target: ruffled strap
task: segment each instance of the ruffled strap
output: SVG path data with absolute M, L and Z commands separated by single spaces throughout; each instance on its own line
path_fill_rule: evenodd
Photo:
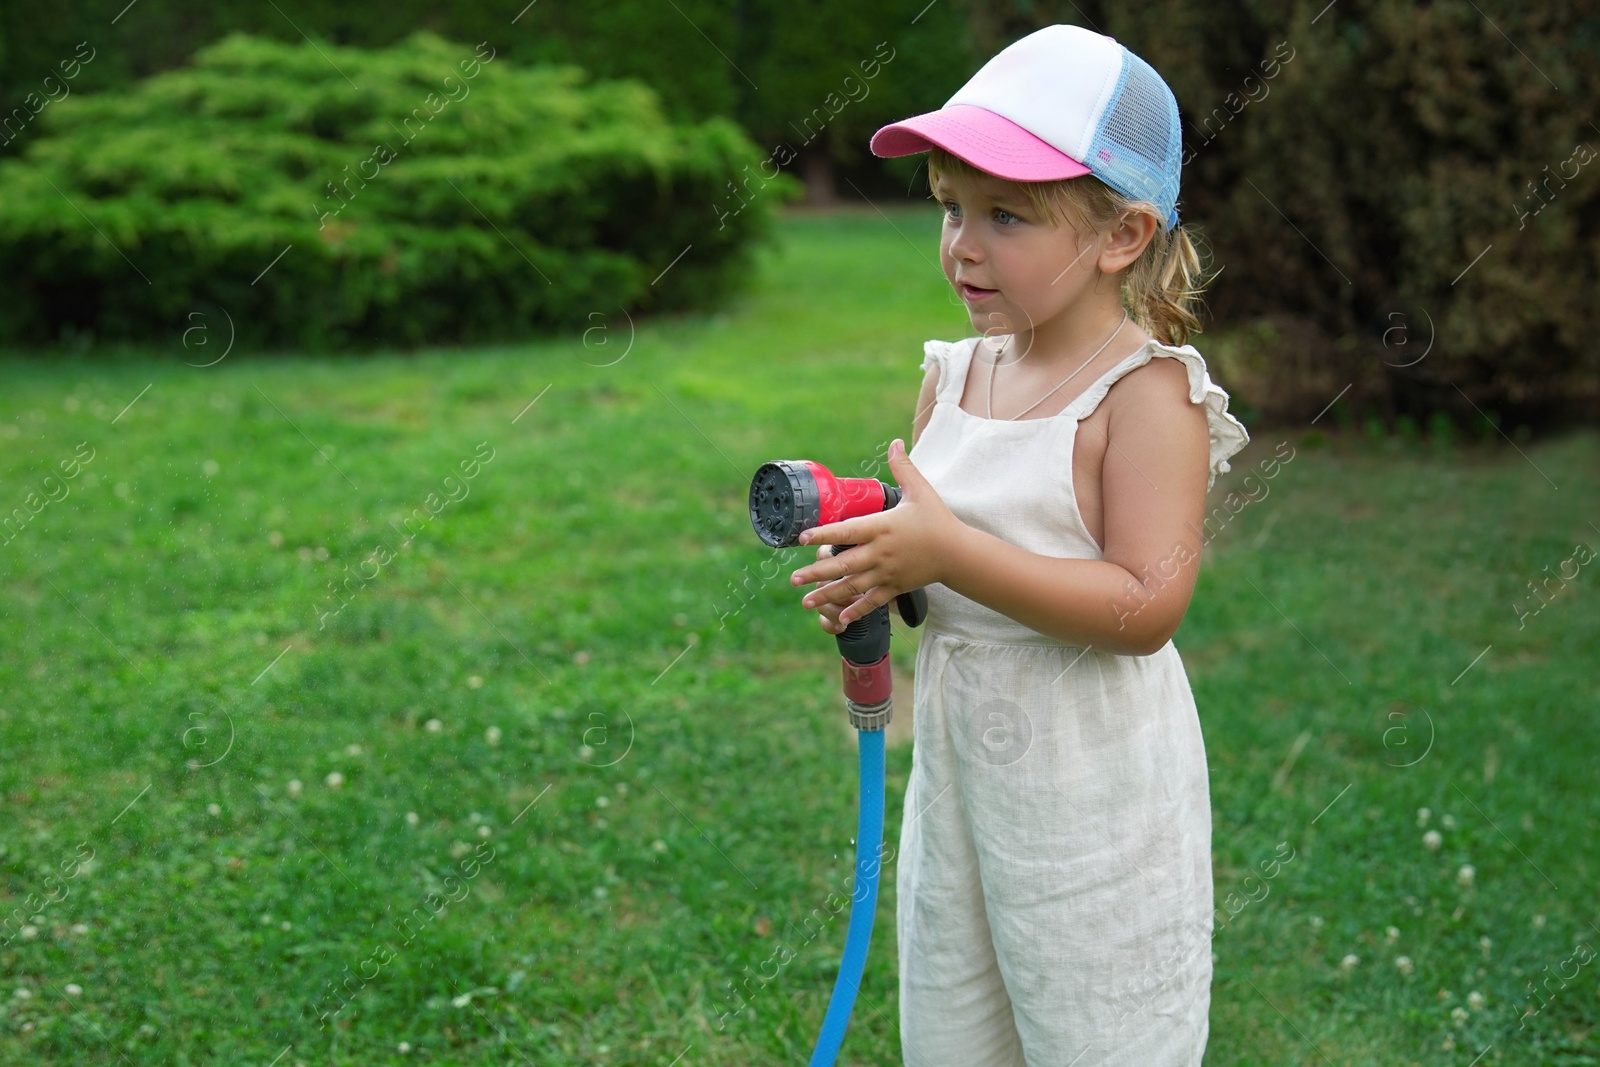
M 1073 401 L 1065 412 L 1080 420 L 1087 418 L 1118 379 L 1157 356 L 1174 357 L 1184 364 L 1188 375 L 1190 401 L 1204 405 L 1208 425 L 1209 445 L 1209 464 L 1207 492 L 1213 487 L 1217 474 L 1230 471 L 1228 459 L 1240 451 L 1250 440 L 1247 430 L 1239 420 L 1228 411 L 1229 394 L 1210 379 L 1203 357 L 1192 345 L 1170 346 L 1152 339 L 1140 350 L 1132 355 Z
M 939 367 L 939 378 L 935 398 L 936 402 L 959 403 L 960 396 L 964 389 L 967 371 L 975 346 L 982 338 L 969 338 L 959 341 L 927 340 L 924 345 L 924 357 L 920 367 L 925 373 L 930 366 Z

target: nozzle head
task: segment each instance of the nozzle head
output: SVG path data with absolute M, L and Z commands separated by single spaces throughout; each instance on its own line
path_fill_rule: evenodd
M 750 485 L 749 506 L 752 525 L 763 542 L 774 549 L 797 545 L 799 533 L 821 524 L 821 496 L 816 479 L 807 462 L 782 460 L 765 463 L 758 470 Z

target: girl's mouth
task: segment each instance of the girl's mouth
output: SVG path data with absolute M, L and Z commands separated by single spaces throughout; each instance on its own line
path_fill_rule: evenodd
M 980 289 L 963 282 L 959 287 L 961 296 L 965 299 L 971 301 L 980 301 L 996 294 L 999 290 L 991 289 Z

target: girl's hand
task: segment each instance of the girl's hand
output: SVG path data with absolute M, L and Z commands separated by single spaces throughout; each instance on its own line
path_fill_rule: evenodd
M 818 607 L 819 623 L 824 631 L 834 636 L 844 632 L 847 624 L 840 622 L 840 614 L 847 605 L 832 603 L 824 603 Z M 834 546 L 825 544 L 818 547 L 817 556 L 819 560 L 830 558 L 834 551 Z M 891 606 L 898 616 L 898 604 L 891 601 Z M 816 581 L 816 585 L 823 584 Z
M 855 545 L 840 556 L 820 560 L 791 574 L 791 584 L 826 583 L 803 597 L 803 606 L 816 609 L 842 628 L 902 593 L 939 581 L 945 553 L 951 541 L 965 528 L 906 457 L 903 440 L 895 439 L 889 450 L 890 469 L 902 490 L 902 501 L 889 511 L 816 527 L 800 535 L 801 544 Z M 832 613 L 834 604 L 839 606 L 836 618 Z
M 845 630 L 845 625 L 839 621 L 840 614 L 845 605 L 826 603 L 818 607 L 819 623 L 824 631 L 830 634 L 837 635 Z M 823 560 L 829 558 L 833 551 L 833 546 L 824 544 L 818 547 L 817 554 L 817 560 Z

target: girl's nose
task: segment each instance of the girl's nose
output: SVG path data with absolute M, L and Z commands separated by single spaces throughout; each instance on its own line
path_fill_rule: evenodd
M 949 248 L 951 256 L 955 259 L 966 262 L 980 262 L 983 257 L 983 251 L 980 244 L 972 236 L 969 230 L 962 228 L 957 224 L 953 231 Z

